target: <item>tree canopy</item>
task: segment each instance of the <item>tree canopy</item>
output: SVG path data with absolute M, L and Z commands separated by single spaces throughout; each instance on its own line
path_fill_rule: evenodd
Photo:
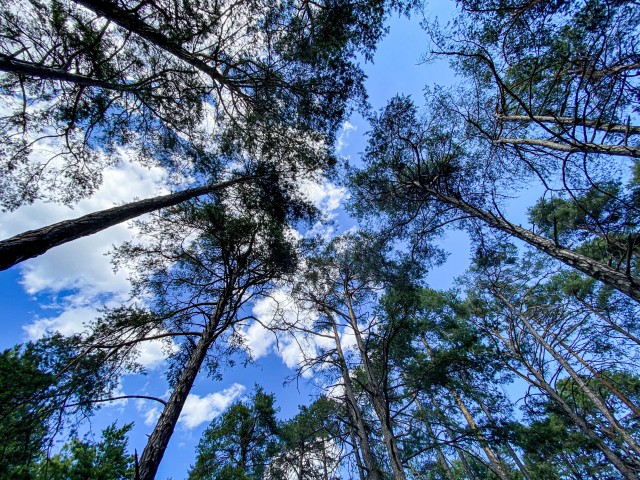
M 365 72 L 392 14 L 419 17 L 431 7 L 411 1 L 262 1 L 9 0 L 0 7 L 0 209 L 21 213 L 28 205 L 51 201 L 70 206 L 95 194 L 106 171 L 129 162 L 159 169 L 165 177 L 158 195 L 31 230 L 0 241 L 0 269 L 8 269 L 61 245 L 134 219 L 135 237 L 111 248 L 112 267 L 128 272 L 129 294 L 105 305 L 68 336 L 56 331 L 0 352 L 0 475 L 17 479 L 156 478 L 195 399 L 214 403 L 187 476 L 191 479 L 426 479 L 433 480 L 638 479 L 640 475 L 640 230 L 640 76 L 640 11 L 635 0 L 457 1 L 452 21 L 443 26 L 424 17 L 425 61 L 448 60 L 458 83 L 424 88 L 424 101 L 391 91 L 385 106 L 375 112 L 367 103 Z M 308 402 L 295 409 L 271 392 L 267 378 L 246 395 L 237 383 L 229 397 L 196 394 L 252 363 L 266 367 L 274 352 L 295 372 L 286 381 L 310 391 Z M 144 442 L 133 441 L 134 423 L 111 423 L 96 437 L 89 423 L 106 403 L 132 400 L 148 403 Z M 355 111 L 367 121 L 366 144 L 360 158 L 341 158 L 341 131 Z M 141 353 L 152 344 L 162 350 L 154 387 L 165 394 L 129 394 L 129 380 L 147 372 Z M 315 197 L 327 184 L 344 194 L 342 206 L 351 223 L 323 209 Z M 451 258 L 468 263 L 465 272 L 442 289 L 436 286 Z M 472 249 L 463 251 L 446 236 L 455 230 L 463 232 Z

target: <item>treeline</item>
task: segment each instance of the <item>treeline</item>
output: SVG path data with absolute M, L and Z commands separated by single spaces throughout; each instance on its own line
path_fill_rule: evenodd
M 290 421 L 277 421 L 273 396 L 259 389 L 212 422 L 201 442 L 190 478 L 531 479 L 637 478 L 640 474 L 639 278 L 640 158 L 638 115 L 640 104 L 640 11 L 633 1 L 458 1 L 458 19 L 445 27 L 425 22 L 428 56 L 449 58 L 461 81 L 460 86 L 429 90 L 423 108 L 407 97 L 395 96 L 381 112 L 368 112 L 371 129 L 360 167 L 341 167 L 334 152 L 335 133 L 354 107 L 367 111 L 359 58 L 371 59 L 388 14 L 415 12 L 413 2 L 146 2 L 77 0 L 4 4 L 1 8 L 0 64 L 4 110 L 0 125 L 5 146 L 0 157 L 0 198 L 7 210 L 38 200 L 73 202 L 98 188 L 104 166 L 119 162 L 124 150 L 146 165 L 160 165 L 182 182 L 177 193 L 130 204 L 28 232 L 0 242 L 3 269 L 57 246 L 145 213 L 154 214 L 139 225 L 143 238 L 117 247 L 113 261 L 134 271 L 132 301 L 90 321 L 84 334 L 68 338 L 56 335 L 3 352 L 0 428 L 6 441 L 0 453 L 0 473 L 10 478 L 52 478 L 74 465 L 113 465 L 99 477 L 153 479 L 197 375 L 220 375 L 225 361 L 244 348 L 241 331 L 252 320 L 253 303 L 283 291 L 290 301 L 276 307 L 264 327 L 308 345 L 299 373 L 313 376 L 327 391 Z M 145 398 L 162 404 L 162 412 L 141 455 L 126 453 L 126 427 L 106 429 L 100 442 L 74 440 L 58 455 L 51 452 L 57 432 L 70 430 L 104 402 L 141 396 L 114 393 L 122 374 L 140 372 L 135 349 L 151 339 L 171 345 L 168 363 L 169 399 Z M 360 221 L 360 230 L 330 238 L 301 238 L 292 229 L 321 216 L 299 189 L 299 180 L 322 181 L 329 173 L 350 189 L 349 211 Z M 472 265 L 449 292 L 428 288 L 426 273 L 449 255 L 467 257 L 467 252 L 444 252 L 436 242 L 451 228 L 465 229 L 473 244 Z M 515 202 L 525 192 L 539 199 L 527 211 Z

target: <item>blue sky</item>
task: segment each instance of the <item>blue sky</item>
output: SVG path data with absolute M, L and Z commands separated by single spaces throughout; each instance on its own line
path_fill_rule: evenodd
M 126 271 L 113 272 L 107 253 L 113 245 L 132 237 L 131 226 L 127 224 L 114 227 L 91 237 L 67 244 L 0 274 L 0 309 L 4 317 L 1 324 L 0 346 L 4 348 L 38 337 L 46 330 L 57 329 L 66 334 L 81 329 L 81 324 L 95 317 L 97 308 L 105 304 L 114 305 L 126 300 L 129 286 Z M 241 363 L 224 371 L 222 381 L 214 382 L 201 376 L 194 387 L 188 408 L 170 443 L 157 478 L 184 478 L 195 457 L 195 447 L 203 430 L 213 416 L 220 413 L 233 400 L 251 392 L 254 382 L 262 385 L 267 392 L 275 393 L 281 417 L 288 418 L 295 414 L 298 404 L 305 404 L 318 390 L 305 379 L 285 385 L 284 381 L 292 375 L 296 357 L 292 349 L 279 352 L 258 331 L 255 339 L 263 348 L 255 362 L 245 366 Z M 419 61 L 427 46 L 426 35 L 419 25 L 420 18 L 394 18 L 390 22 L 390 33 L 379 46 L 374 63 L 366 65 L 367 87 L 372 107 L 376 110 L 384 106 L 388 99 L 398 93 L 411 95 L 420 105 L 425 85 L 451 83 L 452 76 L 445 63 L 424 64 Z M 163 171 L 148 170 L 125 161 L 120 167 L 106 170 L 104 186 L 92 198 L 80 201 L 73 210 L 62 206 L 38 203 L 10 213 L 0 214 L 0 237 L 5 238 L 19 232 L 128 201 L 134 197 L 145 198 L 163 192 Z M 160 404 L 130 400 L 100 409 L 87 429 L 96 433 L 115 420 L 119 423 L 135 422 L 129 445 L 141 452 L 153 425 L 154 414 Z M 148 369 L 147 376 L 126 376 L 120 390 L 129 394 L 167 395 L 161 348 L 152 344 L 142 352 L 141 359 Z M 465 235 L 459 232 L 451 232 L 442 242 L 448 250 L 457 252 L 445 265 L 430 273 L 429 282 L 435 288 L 451 288 L 455 277 L 463 272 L 468 263 L 469 247 Z M 365 147 L 367 124 L 359 115 L 354 115 L 344 127 L 341 154 L 355 162 Z M 329 208 L 338 221 L 338 228 L 350 227 L 352 223 L 336 205 L 345 192 L 327 183 L 311 192 L 321 206 Z M 431 16 L 446 18 L 454 3 L 442 1 L 427 8 Z

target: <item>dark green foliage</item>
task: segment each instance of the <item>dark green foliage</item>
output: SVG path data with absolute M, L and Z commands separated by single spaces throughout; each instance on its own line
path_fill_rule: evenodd
M 132 423 L 119 428 L 114 424 L 103 430 L 101 440 L 97 442 L 75 438 L 63 446 L 62 451 L 50 458 L 42 460 L 40 464 L 36 466 L 33 480 L 123 480 L 132 478 L 135 470 L 135 457 L 127 452 L 127 434 L 131 429 Z
M 260 387 L 256 387 L 255 391 L 248 400 L 235 402 L 219 417 L 214 420 L 204 433 L 198 446 L 196 463 L 189 473 L 189 480 L 215 479 L 219 480 L 262 479 L 269 460 L 277 450 L 277 443 L 279 430 L 275 415 L 274 396 L 265 393 Z
M 117 385 L 119 377 L 128 364 L 117 356 L 110 359 L 99 353 L 82 351 L 79 337 L 66 338 L 56 335 L 34 343 L 30 343 L 4 351 L 0 356 L 0 397 L 0 434 L 4 440 L 0 452 L 0 476 L 8 478 L 30 478 L 35 464 L 44 462 L 49 453 L 55 435 L 63 428 L 73 429 L 77 422 L 91 415 L 99 399 L 106 398 Z

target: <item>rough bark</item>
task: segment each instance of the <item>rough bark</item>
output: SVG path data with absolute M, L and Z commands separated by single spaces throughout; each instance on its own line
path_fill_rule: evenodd
M 5 270 L 25 260 L 36 257 L 59 245 L 93 234 L 123 222 L 160 209 L 176 205 L 187 200 L 257 178 L 249 176 L 217 183 L 212 185 L 189 189 L 171 194 L 143 200 L 93 213 L 74 219 L 60 222 L 38 229 L 25 232 L 0 242 L 0 270 Z
M 193 351 L 184 369 L 181 373 L 176 385 L 151 434 L 140 458 L 138 475 L 135 480 L 154 480 L 165 451 L 176 425 L 187 398 L 211 345 L 223 330 L 219 324 L 227 304 L 227 298 L 221 297 L 217 306 Z
M 197 55 L 190 52 L 182 47 L 182 45 L 176 42 L 152 26 L 147 24 L 132 11 L 122 8 L 114 2 L 109 0 L 74 0 L 74 1 L 101 16 L 119 25 L 125 29 L 139 36 L 159 48 L 169 53 L 202 72 L 206 74 L 214 81 L 227 86 L 231 86 L 227 78 Z
M 631 135 L 640 134 L 640 126 L 636 126 L 604 122 L 596 120 L 592 120 L 580 118 L 569 117 L 516 115 L 496 115 L 496 119 L 503 121 L 520 121 L 527 122 L 532 121 L 540 123 L 552 123 L 571 126 L 582 126 L 603 131 Z
M 382 480 L 382 476 L 376 464 L 374 456 L 369 443 L 368 436 L 361 413 L 359 409 L 343 351 L 341 345 L 340 339 L 335 322 L 331 316 L 327 315 L 330 320 L 332 326 L 341 373 L 348 404 L 348 411 L 351 423 L 355 425 L 364 467 L 367 471 L 366 478 L 374 480 Z
M 380 422 L 384 442 L 389 455 L 392 469 L 396 480 L 405 480 L 406 476 L 401 460 L 401 456 L 393 430 L 390 415 L 388 401 L 380 387 L 380 383 L 374 374 L 362 336 L 357 323 L 357 318 L 353 309 L 350 294 L 345 281 L 344 287 L 345 301 L 348 311 L 349 322 L 354 334 L 369 386 L 368 393 L 371 403 Z
M 640 148 L 631 146 L 621 145 L 609 145 L 589 143 L 581 143 L 575 142 L 571 144 L 561 143 L 547 140 L 537 139 L 507 138 L 500 138 L 493 141 L 496 144 L 523 145 L 527 145 L 538 146 L 553 150 L 571 153 L 588 153 L 603 154 L 617 156 L 623 156 L 636 158 L 640 158 Z
M 75 84 L 87 87 L 96 87 L 104 89 L 124 92 L 136 90 L 140 88 L 140 84 L 124 84 L 111 82 L 69 72 L 65 70 L 43 66 L 35 63 L 23 61 L 0 53 L 0 71 L 44 79 L 45 80 L 57 80 Z
M 588 257 L 561 246 L 556 243 L 519 226 L 515 225 L 496 215 L 491 212 L 483 210 L 470 204 L 459 198 L 444 194 L 416 181 L 416 185 L 423 189 L 427 194 L 484 222 L 490 226 L 505 232 L 519 239 L 591 277 L 596 279 L 625 294 L 640 303 L 640 283 L 637 279 Z

